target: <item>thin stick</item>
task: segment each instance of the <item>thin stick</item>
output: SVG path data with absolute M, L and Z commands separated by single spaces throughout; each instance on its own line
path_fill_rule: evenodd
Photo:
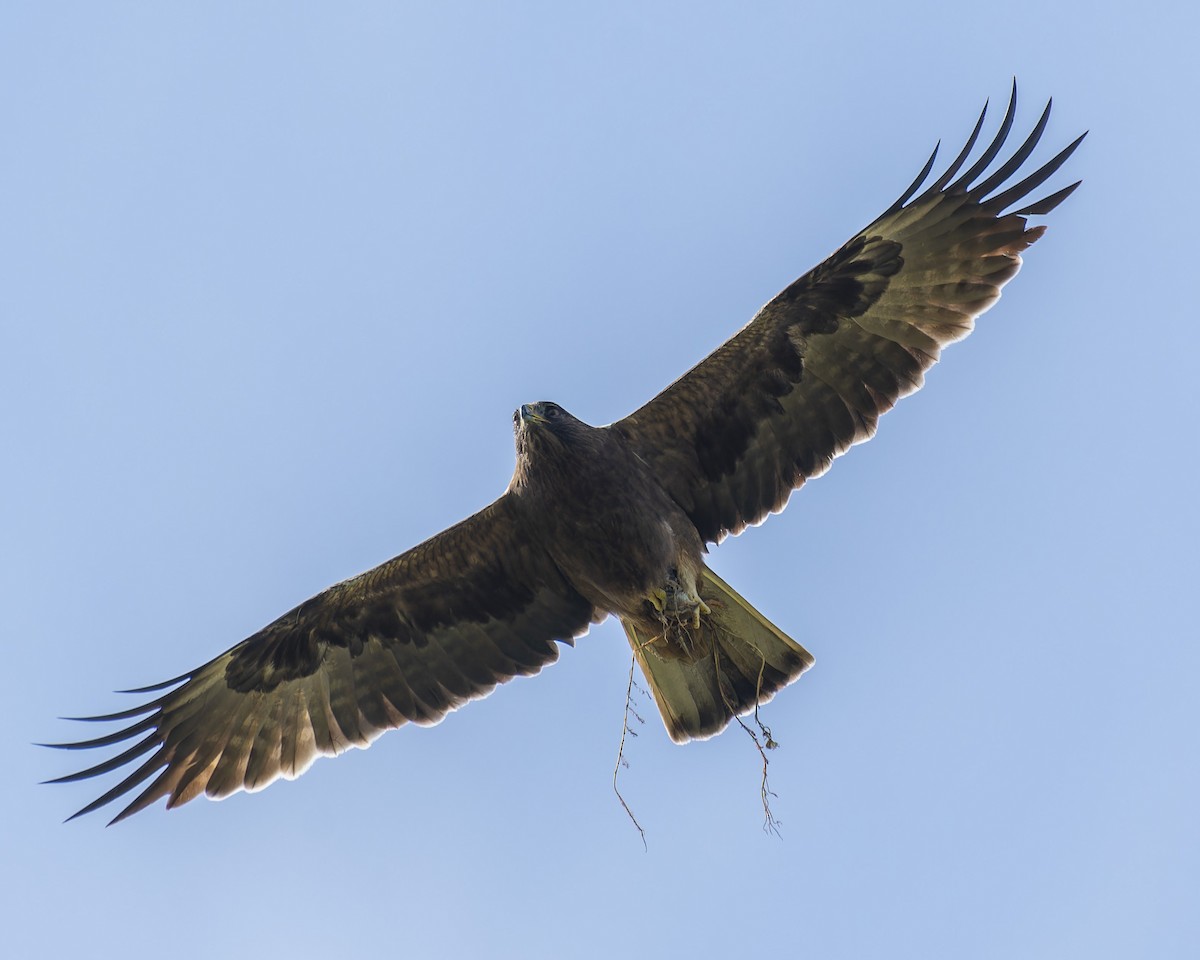
M 637 733 L 629 727 L 629 718 L 631 711 L 638 722 L 643 722 L 641 717 L 632 708 L 632 694 L 634 686 L 634 673 L 636 658 L 631 658 L 631 663 L 627 687 L 623 725 L 618 754 L 613 773 L 613 789 L 626 813 L 640 834 L 645 850 L 649 851 L 645 832 L 622 795 L 618 786 L 618 776 L 622 767 L 628 767 L 628 762 L 624 757 L 624 749 L 627 735 L 636 737 Z
M 770 790 L 768 780 L 768 768 L 769 762 L 764 746 L 760 741 L 757 734 L 746 725 L 739 716 L 735 718 L 741 727 L 752 740 L 762 759 L 762 774 L 760 792 L 764 813 L 763 831 L 781 837 L 780 827 L 781 823 L 774 816 L 770 806 L 770 797 L 779 797 L 774 791 Z M 777 744 L 769 738 L 768 730 L 766 749 L 773 749 Z
M 779 745 L 773 738 L 771 731 L 759 718 L 759 702 L 766 661 L 760 650 L 761 663 L 756 685 L 754 720 L 762 734 L 763 740 L 736 714 L 735 709 L 720 684 L 721 676 L 719 658 L 714 648 L 714 661 L 718 676 L 718 685 L 730 711 L 739 725 L 752 740 L 762 759 L 762 773 L 760 792 L 764 813 L 763 831 L 781 837 L 780 829 L 781 823 L 774 817 L 770 804 L 770 798 L 779 796 L 769 788 L 768 775 L 769 760 L 766 751 L 774 749 Z

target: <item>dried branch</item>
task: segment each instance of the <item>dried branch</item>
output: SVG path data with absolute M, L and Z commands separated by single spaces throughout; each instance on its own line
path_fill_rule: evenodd
M 770 798 L 779 796 L 769 788 L 768 773 L 769 761 L 766 751 L 776 749 L 779 744 L 773 737 L 770 728 L 759 718 L 759 703 L 766 660 L 763 656 L 760 666 L 755 695 L 754 720 L 762 736 L 762 740 L 735 712 L 734 719 L 752 740 L 762 759 L 762 774 L 760 786 L 760 792 L 764 813 L 763 831 L 780 837 L 781 822 L 774 817 L 770 804 Z M 729 709 L 734 712 L 733 704 L 725 694 L 721 679 L 719 659 L 715 659 L 719 683 Z
M 632 706 L 632 697 L 635 686 L 634 675 L 636 659 L 631 657 L 631 663 L 627 688 L 622 730 L 617 758 L 613 773 L 613 789 L 626 813 L 640 834 L 645 850 L 649 850 L 645 832 L 621 793 L 618 784 L 619 771 L 630 766 L 624 755 L 626 737 L 639 735 L 629 726 L 630 714 L 640 723 L 644 724 L 644 720 Z

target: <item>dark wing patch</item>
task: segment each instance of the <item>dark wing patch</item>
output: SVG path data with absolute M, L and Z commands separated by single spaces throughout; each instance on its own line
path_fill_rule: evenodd
M 661 482 L 691 518 L 706 541 L 716 542 L 782 508 L 793 490 L 826 470 L 835 457 L 874 434 L 879 416 L 922 385 L 925 371 L 937 361 L 941 348 L 965 336 L 1021 266 L 1020 255 L 1046 228 L 1028 228 L 1024 216 L 1049 213 L 1076 188 L 1076 183 L 1016 212 L 1004 213 L 1057 171 L 1084 138 L 1079 138 L 1019 183 L 990 198 L 1023 164 L 1041 137 L 1050 113 L 1049 103 L 1027 141 L 985 181 L 975 183 L 1003 148 L 1015 114 L 1016 85 L 998 135 L 965 174 L 953 180 L 973 150 L 987 107 L 963 150 L 942 175 L 914 199 L 933 166 L 937 150 L 915 181 L 888 211 L 829 258 L 771 300 L 747 327 L 639 410 L 613 425 L 655 470 Z
M 463 703 L 481 697 L 512 676 L 533 674 L 558 657 L 558 645 L 585 632 L 596 611 L 569 585 L 543 550 L 524 537 L 508 495 L 479 513 L 372 571 L 329 588 L 195 671 L 134 693 L 170 690 L 140 707 L 86 720 L 135 722 L 111 735 L 59 746 L 65 749 L 109 747 L 142 736 L 136 744 L 103 763 L 51 782 L 70 782 L 106 773 L 142 761 L 126 778 L 74 816 L 84 814 L 136 789 L 141 790 L 114 823 L 165 797 L 170 808 L 203 794 L 218 798 L 302 774 L 317 757 L 367 745 L 386 730 L 408 723 L 433 724 Z

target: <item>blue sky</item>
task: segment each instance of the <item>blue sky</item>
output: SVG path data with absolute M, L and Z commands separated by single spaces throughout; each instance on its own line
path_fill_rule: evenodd
M 0 254 L 3 264 L 0 431 L 7 454 L 0 498 L 7 673 L 0 915 L 12 956 L 408 955 L 593 957 L 737 953 L 823 957 L 1177 957 L 1195 948 L 1200 877 L 1196 593 L 1194 212 L 1197 206 L 1195 13 L 1156 18 L 1128 5 L 756 4 L 56 4 L 14 2 L 0 16 Z M 780 743 L 770 768 L 782 840 L 762 833 L 757 752 L 739 730 L 684 749 L 671 744 L 648 702 L 621 784 L 649 839 L 644 849 L 610 789 L 630 655 L 618 625 L 605 623 L 538 678 L 513 682 L 432 729 L 408 728 L 259 794 L 148 812 L 107 831 L 100 816 L 61 825 L 97 786 L 37 787 L 73 760 L 29 745 L 79 733 L 57 718 L 121 708 L 112 690 L 159 681 L 203 662 L 325 586 L 388 558 L 491 501 L 511 475 L 510 413 L 519 402 L 551 397 L 594 424 L 622 417 L 728 337 L 766 300 L 889 205 L 941 137 L 953 155 L 985 98 L 1002 101 L 1017 74 L 1022 132 L 1054 95 L 1043 158 L 1088 127 L 1092 133 L 1057 184 L 1084 177 L 999 303 L 879 430 L 770 521 L 715 550 L 711 565 L 816 656 L 818 665 L 765 712 Z

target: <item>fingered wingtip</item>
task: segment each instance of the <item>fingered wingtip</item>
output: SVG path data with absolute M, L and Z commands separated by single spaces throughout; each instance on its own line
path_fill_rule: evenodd
M 196 672 L 194 670 L 171 679 L 154 684 L 141 687 L 115 691 L 117 694 L 141 694 L 161 691 L 174 686 L 192 678 Z
M 1020 216 L 1035 216 L 1047 214 L 1051 212 L 1064 201 L 1080 186 L 1083 181 L 1079 180 L 1037 202 L 1012 212 Z
M 976 183 L 985 173 L 1002 150 L 1014 123 L 1017 101 L 1017 83 L 1014 75 L 1009 101 L 998 131 L 978 159 L 959 177 L 959 171 L 965 164 L 976 143 L 990 104 L 987 100 L 965 146 L 946 171 L 917 196 L 935 162 L 941 144 L 940 140 L 918 176 L 895 203 L 886 210 L 883 216 L 893 215 L 910 202 L 918 203 L 942 192 L 970 192 L 979 203 L 993 190 L 1005 183 L 1025 162 L 1043 135 L 1052 109 L 1053 97 L 1047 101 L 1032 131 L 1006 162 L 980 182 Z M 1085 132 L 1052 160 L 1015 187 L 1011 187 L 1001 196 L 1008 202 L 1019 200 L 1047 178 L 1068 158 L 1085 136 Z M 1060 202 L 1067 194 L 1060 191 L 1063 196 L 1054 195 Z M 994 207 L 998 198 L 994 198 L 987 203 Z M 1039 208 L 1044 204 L 1036 204 L 1032 206 Z
M 884 216 L 889 215 L 901 209 L 912 197 L 921 186 L 931 171 L 936 160 L 941 143 L 940 138 L 928 159 L 918 175 L 896 201 L 885 211 Z

